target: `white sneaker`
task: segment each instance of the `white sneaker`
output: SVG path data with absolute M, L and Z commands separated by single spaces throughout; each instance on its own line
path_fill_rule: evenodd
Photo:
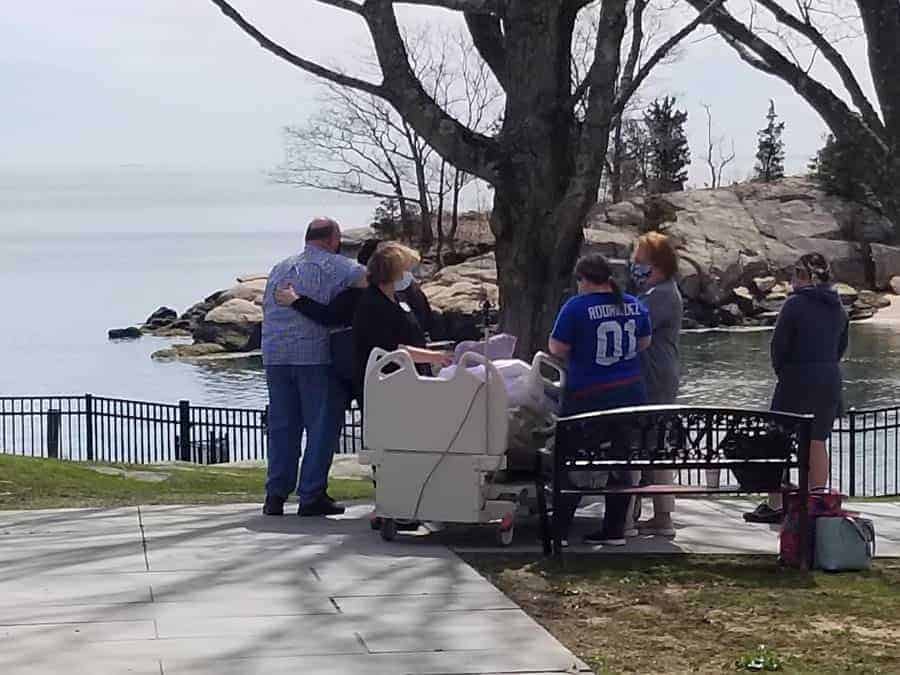
M 671 538 L 676 536 L 676 531 L 673 525 L 669 525 L 661 527 L 656 526 L 655 522 L 651 519 L 637 524 L 641 535 L 652 536 L 659 536 Z

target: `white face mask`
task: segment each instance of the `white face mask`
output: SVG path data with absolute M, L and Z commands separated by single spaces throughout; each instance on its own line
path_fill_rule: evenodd
M 394 286 L 395 291 L 404 291 L 409 288 L 412 283 L 414 278 L 411 272 L 405 271 L 401 279 L 396 282 Z

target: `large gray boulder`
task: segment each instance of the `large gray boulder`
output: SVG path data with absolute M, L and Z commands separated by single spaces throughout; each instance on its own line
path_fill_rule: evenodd
M 900 248 L 875 243 L 870 248 L 872 261 L 874 269 L 874 284 L 876 289 L 881 290 L 885 290 L 890 288 L 892 278 L 900 275 Z
M 432 339 L 460 341 L 477 338 L 482 329 L 479 327 L 485 298 L 489 301 L 494 309 L 494 319 L 499 305 L 499 291 L 497 283 L 496 261 L 494 254 L 489 254 L 473 258 L 459 264 L 445 267 L 436 274 L 431 281 L 424 283 L 421 287 L 432 308 L 434 323 L 431 333 Z
M 789 177 L 769 183 L 753 181 L 736 185 L 733 189 L 757 222 L 761 233 L 787 243 L 794 238 L 841 238 L 870 243 L 890 241 L 893 235 L 893 227 L 888 219 L 868 207 L 826 193 L 816 181 L 807 177 Z
M 646 220 L 644 212 L 640 207 L 628 201 L 624 201 L 616 204 L 609 205 L 606 210 L 606 221 L 616 227 L 631 227 L 640 228 L 644 227 Z
M 854 242 L 809 238 L 799 238 L 791 242 L 800 255 L 813 252 L 822 254 L 830 263 L 833 276 L 837 281 L 858 287 L 867 285 L 866 258 L 862 245 Z M 797 261 L 793 261 L 785 272 L 789 271 Z
M 878 286 L 888 288 L 891 276 L 900 275 L 900 250 L 883 244 L 894 234 L 890 222 L 867 207 L 825 194 L 815 182 L 805 178 L 788 178 L 774 183 L 752 182 L 714 190 L 694 190 L 631 201 L 631 206 L 616 205 L 603 210 L 597 209 L 588 221 L 589 240 L 595 250 L 618 257 L 640 232 L 641 224 L 634 224 L 626 217 L 639 209 L 645 213 L 644 227 L 655 226 L 661 218 L 668 219 L 657 226 L 675 241 L 682 259 L 679 269 L 682 291 L 688 299 L 718 306 L 729 301 L 736 287 L 756 288 L 755 279 L 761 279 L 765 288 L 756 292 L 763 296 L 776 281 L 789 279 L 798 258 L 805 253 L 818 252 L 830 259 L 836 280 L 858 287 L 870 285 L 868 246 L 871 242 Z
M 260 306 L 263 304 L 263 298 L 267 282 L 267 277 L 258 277 L 251 280 L 244 281 L 223 292 L 218 299 L 217 303 L 225 303 L 236 299 L 248 301 Z
M 584 241 L 582 249 L 582 255 L 594 253 L 599 253 L 608 258 L 621 259 L 628 259 L 639 232 L 628 228 L 617 228 L 604 221 L 592 221 L 584 231 Z
M 226 301 L 209 311 L 202 321 L 198 322 L 194 331 L 195 341 L 201 343 L 215 343 L 230 351 L 248 351 L 258 349 L 261 343 L 261 326 L 263 314 L 260 306 L 248 300 L 236 298 Z

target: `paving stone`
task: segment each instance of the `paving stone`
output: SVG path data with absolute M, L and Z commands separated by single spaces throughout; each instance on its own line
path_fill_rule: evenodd
M 42 675 L 66 673 L 81 673 L 88 675 L 162 675 L 162 665 L 158 659 L 142 659 L 127 655 L 110 655 L 84 648 L 69 651 L 64 654 L 54 654 L 47 652 L 33 654 L 20 651 L 4 654 L 0 652 L 0 672 L 18 675 Z
M 72 538 L 67 546 L 56 545 L 49 547 L 39 545 L 34 547 L 21 544 L 13 550 L 5 547 L 0 552 L 0 582 L 20 578 L 25 578 L 40 574 L 59 575 L 76 575 L 106 573 L 129 573 L 146 571 L 146 562 L 142 545 L 134 540 L 119 544 L 79 547 L 77 538 Z
M 15 641 L 20 648 L 27 643 L 40 645 L 40 649 L 55 651 L 58 647 L 70 648 L 76 644 L 125 640 L 151 640 L 157 638 L 153 619 L 142 621 L 104 621 L 0 626 L 0 649 L 6 640 Z
M 139 529 L 138 510 L 132 507 L 113 509 L 68 509 L 29 511 L 0 511 L 0 536 L 19 534 L 78 533 L 94 536 L 104 533 L 121 532 L 131 532 Z
M 537 673 L 552 675 L 565 673 L 590 672 L 582 663 L 573 657 L 556 654 L 539 655 L 536 660 L 533 654 L 523 654 L 514 650 L 499 648 L 489 651 L 429 652 L 424 653 L 379 655 L 346 655 L 248 659 L 211 662 L 185 661 L 165 659 L 163 665 L 165 675 L 196 675 L 214 673 L 221 675 L 342 675 L 503 675 Z
M 487 590 L 483 592 L 426 595 L 422 596 L 388 596 L 338 597 L 332 598 L 340 611 L 346 615 L 355 617 L 378 616 L 386 614 L 396 614 L 422 617 L 423 622 L 429 620 L 429 614 L 440 612 L 464 612 L 517 609 L 515 603 L 498 591 Z
M 256 658 L 272 656 L 323 656 L 366 653 L 366 649 L 357 636 L 351 632 L 338 633 L 315 629 L 310 624 L 297 622 L 294 626 L 285 621 L 284 627 L 267 632 L 257 632 L 214 637 L 174 638 L 151 640 L 128 640 L 93 644 L 90 648 L 106 656 L 115 658 L 131 655 L 139 661 L 147 659 L 200 661 L 227 659 Z
M 99 622 L 153 620 L 159 615 L 159 606 L 149 602 L 109 604 L 81 605 L 24 604 L 15 606 L 0 605 L 0 626 L 39 624 L 88 623 Z
M 426 616 L 419 614 L 380 614 L 377 622 L 369 622 L 358 630 L 368 650 L 373 653 L 483 650 L 495 649 L 499 646 L 537 655 L 563 649 L 553 637 L 541 628 L 520 609 L 509 610 L 433 613 Z
M 151 600 L 150 584 L 144 574 L 103 574 L 101 575 L 82 575 L 76 579 L 62 576 L 40 575 L 16 581 L 5 581 L 0 584 L 0 607 L 21 607 L 41 605 L 95 605 L 126 603 L 147 602 Z

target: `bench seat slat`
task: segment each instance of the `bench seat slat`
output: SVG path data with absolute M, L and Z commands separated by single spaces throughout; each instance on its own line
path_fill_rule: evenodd
M 564 495 L 591 495 L 595 496 L 612 495 L 636 495 L 650 497 L 664 495 L 674 495 L 678 496 L 708 494 L 715 495 L 719 494 L 744 495 L 749 494 L 747 490 L 737 486 L 725 486 L 717 488 L 713 488 L 697 485 L 648 485 L 650 486 L 594 488 L 563 489 L 559 492 Z M 786 493 L 795 491 L 796 487 L 783 486 L 780 491 Z M 552 492 L 548 485 L 548 492 Z

